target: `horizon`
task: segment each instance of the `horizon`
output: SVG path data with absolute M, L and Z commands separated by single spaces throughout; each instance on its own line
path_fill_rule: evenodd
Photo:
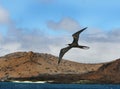
M 88 1 L 90 0 L 76 0 L 78 1 L 70 0 L 65 0 L 67 1 L 61 0 L 26 0 L 22 1 L 18 0 L 9 1 L 5 0 L 1 0 L 0 3 L 0 56 L 3 56 L 7 54 L 19 51 L 32 51 L 42 53 L 48 53 L 53 55 L 58 56 L 61 48 L 63 48 L 67 46 L 66 44 L 71 43 L 73 39 L 72 34 L 81 29 L 85 27 L 88 27 L 85 31 L 80 34 L 79 44 L 88 46 L 91 48 L 88 50 L 76 49 L 72 49 L 67 52 L 64 56 L 63 59 L 67 59 L 71 61 L 73 61 L 85 63 L 95 63 L 106 62 L 114 60 L 120 58 L 119 54 L 120 52 L 120 45 L 119 47 L 120 41 L 120 24 L 119 26 L 120 20 L 119 21 L 120 13 L 120 1 L 118 0 L 110 0 L 103 1 L 105 0 L 98 1 L 94 0 Z

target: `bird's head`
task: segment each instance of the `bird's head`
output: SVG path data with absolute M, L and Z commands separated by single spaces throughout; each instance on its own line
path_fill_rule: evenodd
M 71 44 L 66 44 L 69 46 L 71 46 Z

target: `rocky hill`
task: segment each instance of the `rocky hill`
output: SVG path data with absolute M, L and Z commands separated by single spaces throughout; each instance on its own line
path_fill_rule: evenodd
M 70 61 L 64 60 L 63 59 L 59 65 L 57 64 L 58 58 L 59 57 L 56 57 L 50 54 L 39 53 L 35 53 L 31 51 L 32 52 L 17 52 L 6 55 L 2 57 L 0 57 L 0 80 L 3 81 L 7 80 L 11 78 L 18 78 L 20 79 L 25 78 L 38 77 L 40 75 L 49 75 L 66 74 L 75 74 L 79 75 L 85 73 L 91 72 L 92 71 L 96 71 L 99 67 L 103 68 L 101 66 L 104 64 L 84 64 Z
M 84 74 L 83 76 L 82 74 L 82 79 L 92 80 L 93 82 L 93 80 L 98 82 L 101 83 L 119 83 L 120 85 L 120 59 L 117 59 L 117 60 L 107 63 L 100 67 L 97 71 Z

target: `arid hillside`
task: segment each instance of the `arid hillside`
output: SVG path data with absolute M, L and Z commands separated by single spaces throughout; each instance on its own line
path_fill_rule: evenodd
M 119 83 L 120 85 L 120 59 L 117 59 L 117 60 L 107 63 L 100 67 L 97 71 L 89 73 L 87 73 L 82 76 L 83 78 L 81 79 L 93 80 L 97 81 L 101 83 Z
M 63 59 L 59 65 L 57 64 L 58 58 L 58 57 L 53 56 L 53 55 L 41 53 L 35 53 L 31 51 L 32 52 L 18 52 L 9 54 L 2 57 L 0 57 L 0 79 L 3 80 L 7 79 L 8 78 L 21 78 L 28 77 L 39 76 L 41 74 L 52 74 L 50 75 L 55 74 L 80 74 L 87 73 L 91 71 L 95 71 L 104 64 L 84 64 L 70 61 L 64 60 Z

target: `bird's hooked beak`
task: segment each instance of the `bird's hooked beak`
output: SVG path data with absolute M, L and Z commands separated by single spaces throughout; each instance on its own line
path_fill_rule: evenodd
M 84 30 L 88 28 L 89 27 L 86 27 L 81 30 Z
M 70 46 L 70 44 L 65 44 L 68 46 Z

